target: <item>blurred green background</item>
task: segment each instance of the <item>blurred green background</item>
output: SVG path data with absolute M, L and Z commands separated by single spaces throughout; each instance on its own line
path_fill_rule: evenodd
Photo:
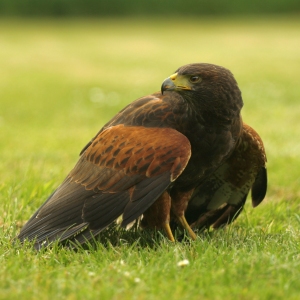
M 32 16 L 109 16 L 113 15 L 117 16 L 128 15 L 126 16 L 147 15 L 162 15 L 162 16 L 187 14 L 192 15 L 212 15 L 235 14 L 263 14 L 286 13 L 292 13 L 299 12 L 300 4 L 298 0 L 251 0 L 253 1 L 237 0 L 230 1 L 222 0 L 216 0 L 212 1 L 204 0 L 187 0 L 183 1 L 179 0 L 139 0 L 111 0 L 107 1 L 101 0 L 50 0 L 46 1 L 36 0 L 0 0 L 0 14 L 5 15 Z

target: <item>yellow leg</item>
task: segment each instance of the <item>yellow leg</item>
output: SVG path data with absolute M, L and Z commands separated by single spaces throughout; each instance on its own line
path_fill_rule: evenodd
M 164 229 L 168 238 L 171 242 L 175 242 L 175 240 L 169 224 L 170 223 L 165 223 L 163 226 Z
M 185 230 L 187 231 L 190 237 L 194 240 L 196 240 L 197 236 L 196 235 L 189 225 L 185 218 L 184 213 L 188 205 L 188 203 L 193 193 L 194 189 L 194 188 L 186 192 L 181 192 L 177 190 L 174 188 L 171 192 L 171 200 L 172 198 L 171 204 L 171 208 L 174 214 L 177 218 L 177 219 Z
M 177 217 L 179 221 L 183 227 L 184 229 L 188 231 L 188 233 L 193 240 L 196 240 L 197 236 L 196 235 L 187 222 L 184 216 L 185 215 L 178 217 Z

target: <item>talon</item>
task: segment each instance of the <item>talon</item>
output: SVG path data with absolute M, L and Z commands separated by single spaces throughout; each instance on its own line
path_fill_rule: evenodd
M 165 223 L 163 226 L 164 229 L 168 238 L 171 242 L 175 242 L 175 239 L 171 230 L 169 223 Z
M 196 235 L 187 222 L 184 216 L 185 215 L 178 217 L 177 217 L 180 223 L 183 227 L 188 233 L 190 237 L 194 240 L 196 240 L 197 236 Z

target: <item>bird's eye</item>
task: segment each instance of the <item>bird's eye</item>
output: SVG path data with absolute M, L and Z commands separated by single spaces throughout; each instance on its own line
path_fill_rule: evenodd
M 201 79 L 199 76 L 195 75 L 191 76 L 190 75 L 189 81 L 192 83 L 196 83 L 202 80 Z

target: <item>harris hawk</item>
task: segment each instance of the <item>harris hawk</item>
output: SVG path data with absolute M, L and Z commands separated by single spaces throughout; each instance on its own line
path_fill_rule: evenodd
M 182 66 L 163 82 L 161 91 L 138 99 L 128 105 L 112 118 L 81 151 L 79 160 L 63 182 L 33 215 L 21 230 L 18 237 L 21 242 L 28 240 L 33 241 L 36 249 L 47 246 L 56 240 L 83 243 L 97 235 L 120 216 L 122 216 L 121 225 L 125 227 L 144 213 L 144 226 L 149 227 L 164 228 L 170 241 L 175 241 L 170 226 L 170 210 L 175 218 L 188 232 L 192 239 L 197 238 L 184 216 L 190 199 L 197 199 L 196 194 L 201 193 L 201 184 L 231 157 L 243 133 L 243 124 L 240 113 L 243 103 L 240 90 L 231 72 L 223 67 L 206 63 L 196 63 Z M 197 222 L 202 213 L 198 211 L 197 219 L 192 222 Z M 201 201 L 197 201 L 193 202 L 199 208 Z

